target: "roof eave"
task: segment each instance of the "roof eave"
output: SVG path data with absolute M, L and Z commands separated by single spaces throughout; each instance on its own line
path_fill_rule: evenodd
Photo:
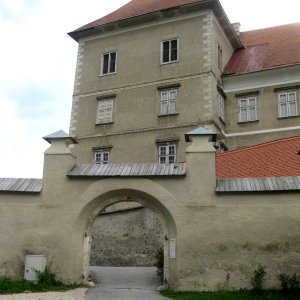
M 118 29 L 123 29 L 129 27 L 152 22 L 164 18 L 169 18 L 173 16 L 169 11 L 176 10 L 181 11 L 182 14 L 185 14 L 199 10 L 212 9 L 214 13 L 224 30 L 234 49 L 244 48 L 243 47 L 242 43 L 229 20 L 223 8 L 218 0 L 205 0 L 200 2 L 191 3 L 162 10 L 134 16 L 109 23 L 84 29 L 79 29 L 68 33 L 68 35 L 76 41 L 79 42 L 80 39 L 99 34 L 111 32 Z
M 297 63 L 289 64 L 275 66 L 273 67 L 264 68 L 257 70 L 247 72 L 239 73 L 231 73 L 223 74 L 222 77 L 223 79 L 232 78 L 240 76 L 253 74 L 258 73 L 275 70 L 278 69 L 291 68 L 289 67 L 299 66 L 300 64 L 300 62 Z

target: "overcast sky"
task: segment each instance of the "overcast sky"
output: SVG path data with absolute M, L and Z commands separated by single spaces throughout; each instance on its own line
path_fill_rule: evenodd
M 103 16 L 125 4 L 128 0 L 113 0 L 109 1 L 99 0 L 0 0 L 0 34 L 1 38 L 0 57 L 0 177 L 25 177 L 42 178 L 43 153 L 49 145 L 41 137 L 62 129 L 68 133 L 77 50 L 77 43 L 70 38 L 66 33 Z M 242 25 L 242 31 L 291 23 L 300 22 L 300 0 L 275 1 L 265 0 L 220 0 L 231 22 L 239 21 Z

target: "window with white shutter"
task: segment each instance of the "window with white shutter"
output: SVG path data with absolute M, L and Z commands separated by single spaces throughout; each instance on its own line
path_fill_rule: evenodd
M 225 123 L 225 100 L 223 96 L 219 93 L 219 116 Z
M 291 92 L 281 92 L 277 94 L 278 102 L 278 114 L 279 118 L 289 117 L 293 116 L 297 116 L 297 95 L 295 91 Z
M 258 120 L 257 105 L 257 97 L 247 97 L 238 100 L 238 110 L 239 114 L 238 118 L 239 122 L 249 122 Z
M 114 99 L 100 99 L 99 101 L 98 99 L 97 111 L 96 124 L 100 124 L 111 123 L 113 122 L 113 115 Z
M 176 89 L 172 89 L 168 90 L 165 90 L 161 91 L 160 108 L 160 114 L 162 115 L 175 114 L 176 112 L 176 105 L 178 93 L 178 90 Z

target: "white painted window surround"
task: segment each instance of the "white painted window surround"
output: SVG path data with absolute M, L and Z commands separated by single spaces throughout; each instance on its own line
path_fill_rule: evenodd
M 249 122 L 258 120 L 257 107 L 257 97 L 252 96 L 250 97 L 245 97 L 238 99 L 238 120 L 240 123 L 245 122 Z
M 95 151 L 94 153 L 94 157 L 95 163 L 100 164 L 100 163 L 104 164 L 108 164 L 109 162 L 110 156 L 110 152 L 107 150 L 102 150 L 100 151 Z
M 178 94 L 178 89 L 167 89 L 169 90 L 165 90 L 161 91 L 160 96 L 161 94 L 160 101 L 160 114 L 163 115 L 175 114 L 176 112 L 176 105 Z
M 103 53 L 101 56 L 101 65 L 100 76 L 104 76 L 112 74 L 115 74 L 117 71 L 117 53 L 118 52 L 115 51 L 111 52 Z
M 167 64 L 177 62 L 179 61 L 179 40 L 178 38 L 174 38 L 176 39 L 165 40 L 161 42 L 161 64 Z
M 114 99 L 112 98 L 108 98 L 110 99 L 99 99 L 98 102 L 97 107 L 97 111 L 96 124 L 101 124 L 112 123 L 113 121 L 113 115 Z
M 277 93 L 278 105 L 278 117 L 281 118 L 289 117 L 293 116 L 297 116 L 297 95 L 296 91 L 288 91 L 286 92 L 281 92 Z
M 159 145 L 158 145 L 159 163 L 162 164 L 171 164 L 176 162 L 176 144 L 174 143 L 168 142 L 170 143 L 166 143 Z

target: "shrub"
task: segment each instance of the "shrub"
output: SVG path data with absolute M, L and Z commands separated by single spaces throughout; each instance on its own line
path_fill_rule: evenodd
M 300 277 L 295 274 L 291 275 L 281 274 L 279 275 L 279 279 L 281 283 L 281 287 L 283 291 L 291 291 L 291 292 L 300 290 Z
M 155 258 L 156 256 L 156 261 L 155 266 L 156 266 L 158 270 L 163 270 L 164 266 L 164 253 L 163 248 L 160 248 L 157 252 Z
M 265 280 L 266 270 L 265 272 L 265 267 L 260 264 L 259 264 L 257 268 L 255 269 L 252 277 L 251 278 L 251 284 L 254 291 L 261 291 L 263 287 L 263 284 Z
M 161 248 L 157 251 L 156 256 L 156 261 L 155 265 L 157 268 L 157 272 L 160 276 L 162 281 L 163 281 L 163 277 L 164 263 L 164 252 L 163 248 Z
M 55 277 L 56 277 L 55 274 L 50 271 L 48 267 L 46 267 L 44 271 L 33 270 L 36 272 L 38 281 L 38 284 L 43 285 L 47 285 L 52 286 L 61 285 L 61 282 L 57 281 Z

